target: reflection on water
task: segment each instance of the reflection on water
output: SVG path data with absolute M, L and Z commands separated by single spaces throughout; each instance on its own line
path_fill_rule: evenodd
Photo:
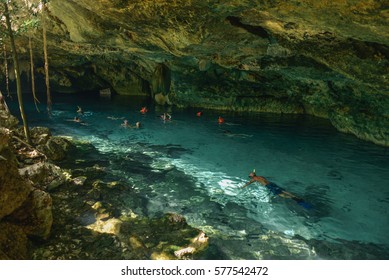
M 157 216 L 167 212 L 176 212 L 182 214 L 192 226 L 203 229 L 211 238 L 208 258 L 240 259 L 271 258 L 277 259 L 290 258 L 302 259 L 322 258 L 387 258 L 389 221 L 387 217 L 389 208 L 388 176 L 387 171 L 389 166 L 388 149 L 361 141 L 352 136 L 338 133 L 324 120 L 299 116 L 282 116 L 270 114 L 223 114 L 227 124 L 218 125 L 217 120 L 219 113 L 205 111 L 199 119 L 193 111 L 172 110 L 172 122 L 163 122 L 159 117 L 159 113 L 150 108 L 149 113 L 141 116 L 139 109 L 144 103 L 122 98 L 120 102 L 110 101 L 71 100 L 64 97 L 57 97 L 64 99 L 64 103 L 56 103 L 51 119 L 42 114 L 32 116 L 32 106 L 29 112 L 31 125 L 42 125 L 51 127 L 56 134 L 65 134 L 93 143 L 99 154 L 84 154 L 86 162 L 103 162 L 113 179 L 130 182 L 145 200 L 131 202 L 134 209 L 141 209 L 141 215 Z M 273 196 L 263 187 L 253 184 L 244 189 L 239 188 L 249 179 L 247 175 L 252 169 L 313 205 L 313 209 L 308 210 L 298 205 L 295 201 Z M 87 125 L 66 121 L 75 117 L 76 105 L 80 105 L 86 113 L 80 117 Z M 127 129 L 120 126 L 124 117 L 131 123 L 142 121 L 142 129 Z

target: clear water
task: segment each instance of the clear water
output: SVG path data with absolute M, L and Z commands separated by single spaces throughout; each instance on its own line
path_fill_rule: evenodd
M 172 121 L 164 122 L 158 116 L 164 111 L 152 107 L 146 115 L 140 115 L 139 108 L 147 103 L 133 98 L 119 97 L 110 100 L 93 97 L 94 102 L 78 97 L 56 96 L 52 118 L 35 113 L 32 106 L 27 106 L 31 126 L 39 125 L 52 127 L 54 134 L 64 134 L 89 141 L 102 153 L 113 159 L 109 167 L 116 178 L 129 181 L 140 178 L 136 186 L 138 190 L 147 200 L 147 215 L 153 216 L 168 212 L 175 212 L 185 216 L 190 225 L 203 229 L 211 238 L 211 247 L 216 253 L 209 258 L 251 259 L 260 258 L 388 258 L 389 233 L 389 149 L 371 144 L 337 131 L 325 120 L 301 116 L 269 114 L 239 114 L 205 111 L 202 117 L 196 117 L 196 111 L 172 109 Z M 247 175 L 254 169 L 260 175 L 264 176 L 290 192 L 303 198 L 314 206 L 311 210 L 304 209 L 291 200 L 273 196 L 263 187 L 255 183 L 244 189 L 239 188 L 249 179 Z M 139 120 L 143 125 L 141 129 L 127 129 L 120 126 L 124 119 L 114 120 L 108 117 L 127 118 L 132 125 Z M 77 104 L 85 110 L 85 115 L 81 117 L 88 125 L 82 125 L 69 121 L 76 116 Z M 219 126 L 216 119 L 221 114 L 227 122 Z

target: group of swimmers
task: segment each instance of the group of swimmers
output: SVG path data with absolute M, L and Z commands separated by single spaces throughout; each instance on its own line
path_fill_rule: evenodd
M 286 191 L 274 183 L 269 181 L 262 176 L 257 176 L 255 170 L 249 174 L 250 181 L 245 184 L 242 188 L 245 188 L 255 182 L 257 182 L 264 186 L 271 193 L 278 196 L 291 199 L 297 202 L 299 205 L 308 210 L 312 208 L 312 205 L 306 202 L 301 198 L 297 196 Z M 123 122 L 121 125 L 122 127 L 131 128 L 135 128 L 139 129 L 141 126 L 141 122 L 136 122 L 135 125 L 130 125 L 127 119 L 124 119 Z M 164 122 L 171 121 L 172 117 L 169 113 L 164 113 L 159 116 Z M 222 124 L 226 122 L 223 117 L 219 116 L 218 119 L 218 124 Z M 146 114 L 148 111 L 147 107 L 142 107 L 140 111 L 141 114 Z M 81 107 L 79 105 L 77 111 L 78 115 L 83 115 L 84 113 Z M 82 123 L 79 117 L 76 116 L 74 119 L 75 122 Z M 202 117 L 202 112 L 200 111 L 196 113 L 196 117 Z M 114 119 L 122 119 L 124 118 L 120 118 L 109 117 L 107 118 Z M 230 134 L 230 131 L 226 130 L 228 131 L 224 131 L 225 134 Z M 249 136 L 248 134 L 244 136 Z

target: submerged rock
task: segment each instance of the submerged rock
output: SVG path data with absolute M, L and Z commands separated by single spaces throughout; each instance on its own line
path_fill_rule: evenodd
M 161 218 L 148 219 L 144 218 L 133 219 L 122 224 L 119 237 L 134 251 L 138 251 L 138 256 L 143 255 L 151 259 L 166 259 L 189 258 L 198 258 L 206 250 L 208 243 L 208 238 L 205 233 L 197 229 L 190 227 L 186 222 L 184 218 L 177 214 L 170 213 Z

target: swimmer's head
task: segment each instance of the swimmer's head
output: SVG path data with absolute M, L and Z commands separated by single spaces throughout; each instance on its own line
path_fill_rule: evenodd
M 256 176 L 255 168 L 248 176 L 251 178 Z

